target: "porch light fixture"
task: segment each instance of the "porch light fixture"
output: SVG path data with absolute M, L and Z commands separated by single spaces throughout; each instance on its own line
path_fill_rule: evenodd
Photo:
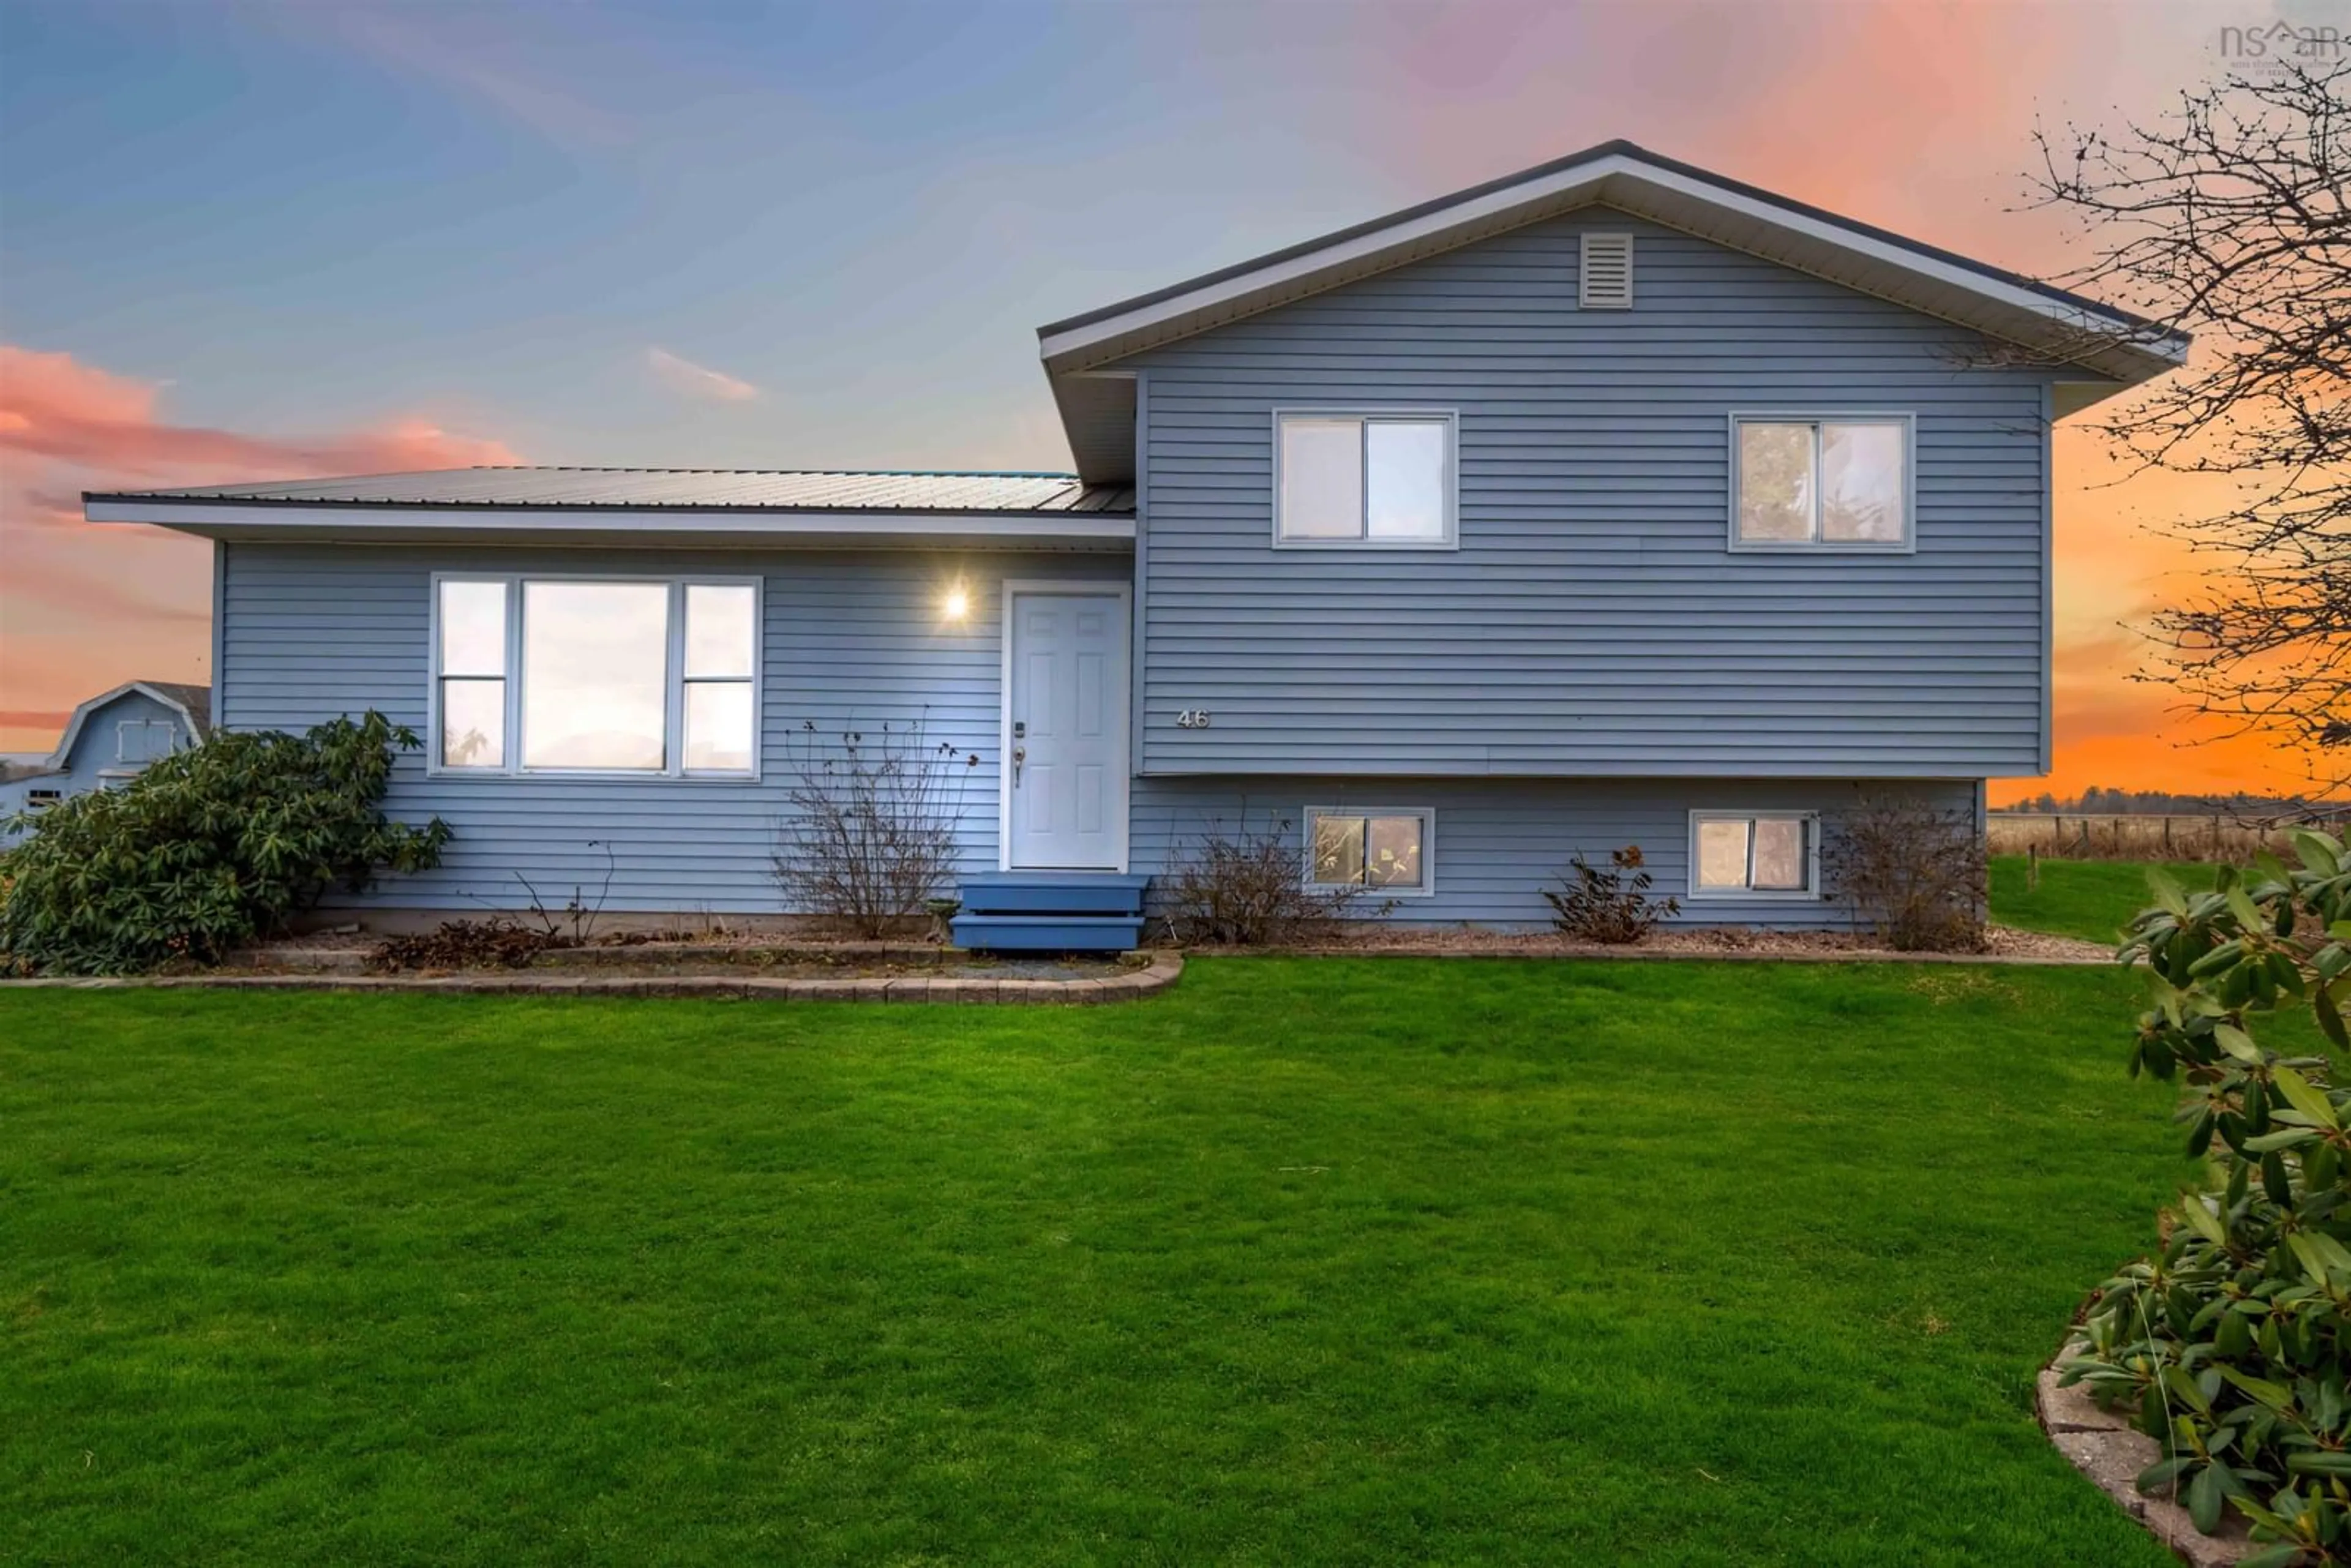
M 958 584 L 948 589 L 943 598 L 941 606 L 944 618 L 950 622 L 962 622 L 967 615 L 970 608 L 968 592 L 962 585 Z

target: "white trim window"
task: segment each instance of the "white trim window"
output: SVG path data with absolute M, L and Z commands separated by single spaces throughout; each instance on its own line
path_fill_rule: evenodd
M 1732 548 L 1746 549 L 1908 550 L 1913 546 L 1912 518 L 1914 421 L 1909 414 L 1848 414 L 1830 415 L 1735 414 L 1731 421 L 1732 487 L 1730 525 Z
M 1451 549 L 1458 545 L 1458 414 L 1452 410 L 1354 411 L 1313 409 L 1277 411 L 1274 417 L 1274 486 L 1275 543 L 1281 547 Z
M 1305 813 L 1306 882 L 1310 887 L 1331 890 L 1354 888 L 1393 896 L 1423 896 L 1434 892 L 1434 811 L 1427 809 L 1309 807 Z
M 1817 813 L 1800 811 L 1733 811 L 1698 810 L 1690 813 L 1688 894 L 1695 898 L 1749 897 L 1804 898 L 1818 896 L 1820 842 Z
M 685 772 L 748 774 L 756 770 L 758 732 L 757 681 L 759 648 L 759 591 L 750 583 L 689 582 L 684 585 L 682 752 Z
M 443 574 L 433 581 L 433 771 L 455 775 L 531 773 L 747 779 L 758 775 L 759 692 L 759 580 Z

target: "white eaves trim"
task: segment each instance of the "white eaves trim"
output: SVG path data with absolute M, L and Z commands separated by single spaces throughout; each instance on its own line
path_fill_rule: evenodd
M 1040 340 L 1041 355 L 1048 363 L 1138 331 L 1288 286 L 1305 287 L 1316 275 L 1424 246 L 1442 247 L 1447 234 L 1508 219 L 1518 209 L 1564 204 L 1614 179 L 1644 185 L 1844 250 L 1850 254 L 2043 318 L 2060 331 L 2128 331 L 2132 324 L 2119 317 L 2078 307 L 1901 245 L 1618 152 L 1217 281 L 1102 319 L 1072 327 Z M 2185 362 L 2185 345 L 2148 344 L 2147 352 L 2175 363 Z
M 250 505 L 112 498 L 84 503 L 87 521 L 158 526 L 210 537 L 331 537 L 349 542 L 426 537 L 525 541 L 536 537 L 605 535 L 649 544 L 667 538 L 793 541 L 866 540 L 879 543 L 945 540 L 1002 540 L 1107 546 L 1133 543 L 1133 517 L 1084 513 L 896 513 L 874 511 L 792 512 L 673 507 L 361 507 L 276 503 Z

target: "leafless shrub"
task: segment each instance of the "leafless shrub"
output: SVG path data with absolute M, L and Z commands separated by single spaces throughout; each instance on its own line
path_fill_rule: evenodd
M 1216 821 L 1192 844 L 1179 852 L 1156 880 L 1161 909 L 1173 940 L 1184 945 L 1277 946 L 1318 936 L 1358 907 L 1364 895 L 1362 888 L 1311 886 L 1306 880 L 1306 856 L 1292 822 L 1278 821 L 1260 831 L 1249 829 L 1245 818 L 1229 830 Z
M 1680 911 L 1676 898 L 1652 899 L 1647 894 L 1655 879 L 1644 867 L 1644 855 L 1636 844 L 1610 851 L 1608 870 L 1593 867 L 1580 852 L 1571 858 L 1569 873 L 1559 878 L 1561 888 L 1542 890 L 1542 895 L 1554 910 L 1553 925 L 1565 936 L 1579 940 L 1614 945 L 1635 944 L 1649 935 L 1663 919 Z
M 872 734 L 849 727 L 833 735 L 805 720 L 789 748 L 795 779 L 788 796 L 793 812 L 779 821 L 771 868 L 789 906 L 836 920 L 865 937 L 881 937 L 906 917 L 916 916 L 954 876 L 956 841 L 970 776 L 979 758 L 927 738 L 925 723 L 918 720 L 884 724 Z
M 1828 882 L 1853 904 L 1857 919 L 1868 922 L 1886 946 L 1899 951 L 1976 951 L 1983 946 L 1988 886 L 1986 860 L 1971 811 L 1941 810 L 1911 796 L 1879 794 L 1865 796 L 1840 821 L 1823 847 Z
M 584 884 L 575 883 L 568 901 L 560 906 L 549 906 L 528 878 L 518 870 L 513 873 L 529 898 L 528 912 L 550 946 L 585 946 L 592 938 L 606 903 L 616 870 L 616 856 L 612 844 L 604 841 L 587 841 L 588 849 L 602 851 L 607 862 L 598 894 L 592 904 L 585 900 Z

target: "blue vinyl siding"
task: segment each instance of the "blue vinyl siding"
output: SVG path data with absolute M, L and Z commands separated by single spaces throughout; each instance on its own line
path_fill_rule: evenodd
M 1142 601 L 1141 770 L 1146 774 L 1974 777 L 2038 770 L 2046 706 L 2043 373 L 1960 367 L 1970 335 L 1900 307 L 1653 225 L 1597 210 L 1545 222 L 1140 354 L 1148 577 Z M 1270 543 L 1272 410 L 1286 404 L 1376 405 L 1385 402 L 1460 410 L 1458 551 L 1276 550 Z M 1904 412 L 1917 415 L 1915 554 L 1747 553 L 1729 549 L 1729 413 L 1803 410 Z M 1636 233 L 1635 308 L 1577 309 L 1578 235 L 1594 226 Z M 1210 728 L 1177 729 L 1176 714 L 1207 708 Z
M 430 574 L 438 570 L 758 574 L 764 581 L 763 777 L 758 781 L 426 778 L 421 752 L 401 759 L 386 806 L 402 821 L 441 815 L 456 831 L 443 868 L 419 877 L 387 877 L 365 902 L 380 906 L 465 911 L 527 906 L 526 877 L 552 905 L 581 888 L 592 900 L 605 873 L 601 843 L 613 846 L 612 912 L 783 913 L 768 863 L 776 822 L 789 809 L 790 735 L 805 719 L 832 728 L 925 718 L 932 736 L 977 756 L 962 816 L 966 870 L 996 866 L 1001 583 L 1004 578 L 1120 580 L 1125 562 L 1075 556 L 515 551 L 241 544 L 225 551 L 227 619 L 220 686 L 240 727 L 298 728 L 371 706 L 420 730 L 425 722 Z M 1676 779 L 1555 780 L 1290 777 L 1135 781 L 1132 814 L 1133 871 L 1153 874 L 1206 831 L 1300 824 L 1309 804 L 1427 808 L 1436 811 L 1434 894 L 1399 906 L 1399 921 L 1541 923 L 1541 886 L 1578 851 L 1596 860 L 1621 844 L 1640 843 L 1664 895 L 1685 891 L 1687 810 L 1699 807 L 1839 810 L 1859 787 L 1837 781 Z M 1683 915 L 1704 924 L 1836 925 L 1845 913 L 1833 903 L 1709 903 Z M 973 614 L 960 629 L 939 625 L 938 598 L 956 580 L 969 589 Z M 1974 803 L 1973 783 L 1917 785 L 1954 810 Z
M 596 893 L 613 849 L 612 911 L 781 913 L 768 858 L 791 786 L 794 734 L 926 719 L 931 736 L 973 756 L 962 829 L 967 870 L 997 865 L 1001 585 L 1005 578 L 1134 582 L 1138 604 L 1131 870 L 1152 874 L 1213 822 L 1300 825 L 1310 804 L 1433 809 L 1434 894 L 1399 905 L 1397 920 L 1541 923 L 1541 889 L 1572 855 L 1639 843 L 1664 894 L 1686 894 L 1688 811 L 1766 808 L 1838 813 L 1871 780 L 1902 779 L 1948 809 L 1980 812 L 1983 777 L 2036 772 L 2045 756 L 2048 692 L 2046 375 L 1961 366 L 1970 336 L 1911 311 L 1656 225 L 1595 211 L 1542 223 L 1134 356 L 1142 474 L 1135 553 L 589 549 L 234 544 L 220 551 L 217 708 L 236 728 L 298 727 L 371 706 L 423 731 L 428 706 L 429 580 L 435 570 L 751 575 L 763 579 L 761 779 L 755 780 L 426 777 L 421 754 L 402 760 L 388 806 L 404 820 L 441 815 L 458 834 L 440 871 L 384 883 L 372 903 L 422 909 L 507 908 Z M 1271 540 L 1273 411 L 1301 406 L 1442 406 L 1459 412 L 1458 549 L 1278 550 Z M 1731 413 L 1902 413 L 1916 417 L 1914 553 L 1737 553 L 1729 547 Z M 1578 235 L 1591 225 L 1636 233 L 1635 308 L 1577 309 Z M 1706 901 L 1681 916 L 1698 924 L 1839 925 L 1846 911 L 1829 901 Z M 971 595 L 967 623 L 941 624 L 940 598 L 957 580 Z M 1206 710 L 1207 727 L 1177 728 L 1183 709 Z
M 517 907 L 528 904 L 525 878 L 553 905 L 582 883 L 592 899 L 606 872 L 601 845 L 611 845 L 615 865 L 608 908 L 772 914 L 780 908 L 769 868 L 776 824 L 789 808 L 792 737 L 805 721 L 829 731 L 924 720 L 929 737 L 982 759 L 968 774 L 963 821 L 968 869 L 997 865 L 1000 585 L 1005 578 L 1125 580 L 1123 558 L 987 554 L 507 550 L 236 544 L 225 550 L 222 691 L 235 727 L 301 729 L 334 715 L 373 707 L 423 733 L 427 721 L 429 582 L 434 570 L 752 575 L 764 579 L 762 775 L 758 781 L 426 777 L 422 752 L 402 758 L 386 809 L 402 821 L 442 816 L 457 832 L 441 869 L 417 877 L 387 879 L 371 902 L 407 907 Z M 968 590 L 971 613 L 960 627 L 941 624 L 940 600 L 956 580 Z
M 1387 917 L 1405 925 L 1473 923 L 1540 928 L 1551 918 L 1541 890 L 1555 884 L 1573 854 L 1603 866 L 1611 850 L 1636 844 L 1655 882 L 1652 895 L 1684 900 L 1675 925 L 1814 928 L 1851 925 L 1852 909 L 1830 898 L 1689 898 L 1688 817 L 1693 810 L 1819 811 L 1824 835 L 1834 838 L 1837 816 L 1870 790 L 1903 791 L 1948 812 L 1973 812 L 1977 786 L 1970 780 L 1907 780 L 1891 784 L 1840 780 L 1661 779 L 1148 779 L 1138 783 L 1133 825 L 1135 869 L 1157 872 L 1209 831 L 1301 833 L 1307 806 L 1434 810 L 1434 840 L 1426 847 L 1435 872 L 1431 895 L 1398 900 Z M 1357 913 L 1377 915 L 1379 897 L 1367 894 Z

